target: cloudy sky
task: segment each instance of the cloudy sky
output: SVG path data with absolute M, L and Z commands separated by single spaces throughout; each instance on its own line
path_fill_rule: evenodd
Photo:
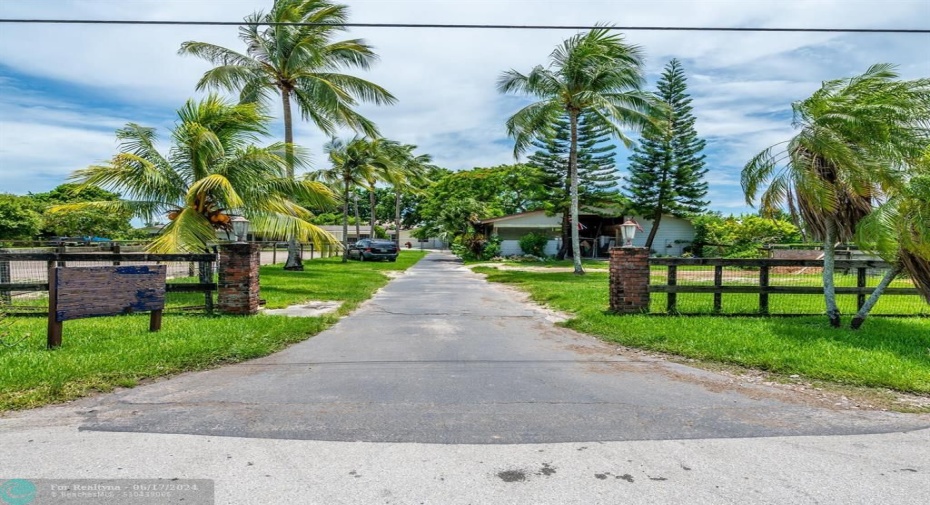
M 164 134 L 174 121 L 176 109 L 195 94 L 194 85 L 209 64 L 175 54 L 182 41 L 199 40 L 243 50 L 235 27 L 0 24 L 0 192 L 21 193 L 46 191 L 63 182 L 73 170 L 106 160 L 117 150 L 113 130 L 130 121 L 160 128 Z M 687 73 L 700 135 L 707 139 L 711 208 L 725 213 L 749 211 L 739 187 L 739 170 L 751 155 L 791 135 L 790 102 L 806 97 L 825 80 L 855 75 L 877 61 L 897 64 L 903 78 L 930 76 L 930 35 L 876 34 L 652 32 L 627 32 L 628 40 L 643 47 L 651 86 L 670 58 L 679 58 Z M 437 164 L 454 170 L 513 163 L 512 146 L 503 127 L 506 118 L 526 103 L 522 98 L 498 95 L 494 83 L 502 71 L 513 68 L 524 72 L 545 61 L 553 48 L 575 32 L 570 30 L 464 30 L 357 28 L 345 37 L 364 37 L 379 53 L 381 62 L 363 76 L 388 88 L 400 101 L 391 108 L 361 107 L 362 112 L 376 121 L 385 137 L 420 146 L 419 152 L 432 154 Z M 347 0 L 353 23 L 441 23 L 545 25 L 698 26 L 743 27 L 930 28 L 930 3 L 922 0 L 781 0 L 777 2 L 746 0 L 550 1 L 534 0 Z M 272 0 L 0 0 L 0 18 L 183 20 L 238 21 L 253 11 L 267 10 Z M 295 141 L 314 152 L 317 167 L 325 163 L 320 147 L 327 140 L 306 122 L 296 128 Z M 619 152 L 618 168 L 627 166 L 627 152 Z

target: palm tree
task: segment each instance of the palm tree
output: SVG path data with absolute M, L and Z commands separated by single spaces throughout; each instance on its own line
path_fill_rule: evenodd
M 429 154 L 414 155 L 413 151 L 418 147 L 413 145 L 390 142 L 386 149 L 395 169 L 385 174 L 385 180 L 393 187 L 395 199 L 395 213 L 394 217 L 395 225 L 395 241 L 398 248 L 400 248 L 401 208 L 401 201 L 404 193 L 414 191 L 428 182 L 426 174 L 431 169 L 436 167 L 430 164 L 432 158 Z
M 381 140 L 356 137 L 347 142 L 340 139 L 333 139 L 323 147 L 331 163 L 331 167 L 313 172 L 309 174 L 309 179 L 325 181 L 340 187 L 343 210 L 343 262 L 347 262 L 349 200 L 354 189 L 365 185 L 371 173 L 384 168 L 385 161 L 379 150 Z
M 136 217 L 149 222 L 167 215 L 169 222 L 148 249 L 153 252 L 204 251 L 210 243 L 216 242 L 217 231 L 231 232 L 230 217 L 233 213 L 242 214 L 250 220 L 254 229 L 268 237 L 294 236 L 319 244 L 335 241 L 334 237 L 308 222 L 311 212 L 295 203 L 295 199 L 318 206 L 332 204 L 333 194 L 318 182 L 296 181 L 288 176 L 284 144 L 278 143 L 266 148 L 251 145 L 266 134 L 271 117 L 262 112 L 258 104 L 229 104 L 213 94 L 198 102 L 190 100 L 178 112 L 179 119 L 171 134 L 172 145 L 167 154 L 157 152 L 155 130 L 131 123 L 116 131 L 121 149 L 109 162 L 75 171 L 70 179 L 85 186 L 98 186 L 124 195 L 125 200 L 114 202 L 90 202 L 65 205 L 62 209 L 92 206 L 112 210 L 127 209 Z M 292 149 L 293 162 L 302 164 L 304 156 L 300 149 Z
M 575 274 L 583 274 L 578 231 L 578 124 L 580 116 L 587 115 L 603 125 L 629 147 L 633 142 L 623 133 L 622 128 L 641 128 L 652 124 L 651 118 L 657 107 L 653 98 L 642 90 L 644 82 L 642 53 L 639 47 L 625 43 L 622 35 L 610 33 L 608 29 L 601 27 L 567 39 L 551 53 L 549 67 L 537 66 L 525 75 L 513 70 L 503 73 L 498 81 L 498 90 L 503 93 L 517 93 L 538 98 L 537 102 L 529 104 L 509 118 L 506 123 L 508 134 L 515 139 L 514 156 L 518 157 L 536 140 L 550 139 L 555 133 L 555 127 L 562 118 L 567 116 L 570 127 L 570 144 L 569 155 L 571 235 Z
M 283 106 L 285 142 L 286 146 L 293 144 L 291 100 L 295 101 L 303 119 L 311 121 L 326 134 L 333 135 L 339 126 L 346 126 L 370 136 L 377 136 L 377 128 L 372 122 L 353 110 L 359 101 L 381 104 L 392 104 L 397 101 L 387 90 L 371 82 L 338 71 L 345 68 L 367 69 L 377 58 L 371 47 L 361 39 L 334 41 L 334 37 L 345 29 L 344 25 L 348 17 L 348 7 L 323 0 L 276 0 L 268 13 L 257 12 L 245 18 L 245 24 L 239 30 L 239 37 L 247 46 L 245 54 L 214 44 L 190 41 L 182 44 L 178 54 L 199 56 L 217 66 L 206 72 L 197 85 L 197 89 L 216 88 L 239 92 L 242 102 L 267 101 L 274 95 L 279 95 Z M 303 269 L 298 253 L 296 240 L 291 238 L 286 269 L 299 270 Z M 287 150 L 288 176 L 294 177 L 293 154 Z M 309 23 L 305 25 L 268 25 L 268 23 Z
M 930 79 L 900 81 L 892 65 L 878 63 L 858 77 L 828 81 L 809 98 L 792 104 L 796 136 L 761 152 L 746 165 L 742 173 L 742 184 L 748 203 L 752 204 L 762 185 L 769 182 L 759 201 L 763 213 L 774 213 L 783 202 L 796 221 L 803 221 L 808 231 L 824 243 L 824 260 L 823 277 L 826 311 L 830 324 L 835 327 L 840 326 L 840 312 L 836 304 L 834 280 L 835 243 L 853 239 L 858 223 L 871 212 L 875 203 L 898 192 L 905 182 L 908 164 L 919 158 L 930 140 L 927 128 L 930 117 Z
M 904 272 L 911 278 L 925 300 L 930 304 L 930 146 L 924 158 L 914 167 L 905 184 L 883 204 L 864 219 L 857 228 L 856 242 L 861 248 L 878 252 L 892 267 L 881 280 L 851 321 L 851 328 L 859 329 L 883 292 L 898 275 Z

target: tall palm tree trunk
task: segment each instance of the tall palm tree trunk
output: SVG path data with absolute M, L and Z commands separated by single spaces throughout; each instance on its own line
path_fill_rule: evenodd
M 290 103 L 290 93 L 287 89 L 283 89 L 281 95 L 284 114 L 285 144 L 285 155 L 288 178 L 293 179 L 294 175 L 293 135 L 292 119 Z M 296 235 L 292 234 L 288 239 L 288 256 L 284 268 L 285 270 L 300 271 L 304 270 Z
M 375 209 L 376 203 L 376 197 L 373 185 L 369 191 L 370 215 L 370 237 L 374 239 L 375 233 L 376 213 Z
M 832 327 L 840 327 L 840 311 L 837 305 L 836 300 L 834 277 L 835 269 L 835 248 L 836 224 L 833 219 L 828 218 L 825 224 L 824 253 L 823 277 L 824 293 L 827 316 Z
M 891 268 L 882 279 L 866 301 L 853 318 L 851 325 L 851 329 L 859 329 L 864 322 L 867 316 L 878 300 L 881 295 L 894 279 L 903 270 L 902 266 L 899 264 Z
M 355 194 L 354 201 L 354 211 L 356 234 L 356 241 L 361 240 L 360 225 L 360 215 L 359 211 L 357 194 Z
M 401 194 L 400 190 L 395 188 L 395 240 L 398 251 L 400 248 L 400 238 L 401 216 Z
M 575 275 L 582 275 L 585 273 L 582 267 L 579 234 L 578 182 L 577 158 L 578 124 L 578 113 L 571 110 L 570 116 L 571 135 L 569 160 L 570 186 L 571 235 L 574 271 Z
M 344 185 L 343 202 L 343 255 L 342 262 L 346 264 L 348 257 L 348 224 L 349 202 L 349 190 L 350 188 L 349 181 L 345 181 Z

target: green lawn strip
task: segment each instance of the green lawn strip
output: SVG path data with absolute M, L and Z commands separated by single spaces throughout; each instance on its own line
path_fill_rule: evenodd
M 565 326 L 628 346 L 653 350 L 702 360 L 739 365 L 784 374 L 799 374 L 809 378 L 862 386 L 881 387 L 924 394 L 930 393 L 930 320 L 921 318 L 872 318 L 858 331 L 830 328 L 824 316 L 781 318 L 701 316 L 613 315 L 608 313 L 608 282 L 606 274 L 594 273 L 581 277 L 566 273 L 504 271 L 491 268 L 477 268 L 492 281 L 509 283 L 530 293 L 533 299 L 574 315 Z
M 109 391 L 116 387 L 131 387 L 141 380 L 247 360 L 270 354 L 318 333 L 352 310 L 389 281 L 382 271 L 406 269 L 426 254 L 419 251 L 404 251 L 396 263 L 351 262 L 343 265 L 338 257 L 306 262 L 303 272 L 284 272 L 281 265 L 261 267 L 261 295 L 272 309 L 311 300 L 339 300 L 344 302 L 336 315 L 307 318 L 261 315 L 248 317 L 238 316 L 210 316 L 200 313 L 166 312 L 161 332 L 149 333 L 147 314 L 84 319 L 64 322 L 63 346 L 55 351 L 45 350 L 46 320 L 41 317 L 13 317 L 5 342 L 16 342 L 28 335 L 27 339 L 12 347 L 0 347 L 0 411 L 23 409 L 74 399 L 98 391 Z M 203 296 L 194 294 L 195 302 L 203 303 Z

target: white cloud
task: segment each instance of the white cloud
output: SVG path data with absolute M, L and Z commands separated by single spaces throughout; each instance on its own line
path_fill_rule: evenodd
M 0 173 L 15 169 L 47 174 L 40 188 L 35 177 L 21 178 L 12 191 L 43 190 L 68 167 L 80 167 L 107 158 L 115 147 L 111 130 L 129 119 L 164 128 L 173 121 L 175 109 L 194 93 L 194 85 L 209 64 L 175 55 L 184 40 L 202 40 L 240 50 L 235 27 L 56 25 L 4 25 L 0 31 L 0 112 L 7 121 L 0 126 Z M 710 140 L 709 160 L 712 206 L 719 209 L 746 208 L 738 187 L 738 170 L 752 154 L 790 135 L 790 102 L 807 96 L 821 81 L 861 72 L 870 64 L 881 61 L 899 63 L 904 77 L 930 76 L 930 63 L 925 55 L 930 36 L 902 35 L 788 33 L 630 32 L 627 40 L 641 45 L 646 52 L 649 76 L 654 81 L 670 57 L 680 58 L 689 77 L 699 132 Z M 494 84 L 501 71 L 511 68 L 524 71 L 545 61 L 552 49 L 574 31 L 536 30 L 461 30 L 356 28 L 348 36 L 367 38 L 382 59 L 365 77 L 388 88 L 401 102 L 390 108 L 361 107 L 388 137 L 420 146 L 421 151 L 431 153 L 438 164 L 456 169 L 513 162 L 511 146 L 505 143 L 504 119 L 516 110 L 518 101 L 499 96 Z M 675 1 L 523 1 L 473 0 L 466 2 L 399 0 L 349 0 L 352 22 L 460 23 L 582 25 L 606 22 L 621 25 L 851 27 L 914 27 L 930 18 L 930 3 L 905 0 L 883 2 L 842 0 L 763 2 L 732 0 Z M 208 20 L 236 21 L 253 11 L 270 7 L 271 0 L 135 0 L 131 2 L 46 0 L 42 2 L 0 1 L 0 17 Z M 3 68 L 15 73 L 50 79 L 95 95 L 97 104 L 89 110 L 80 98 L 43 109 L 36 104 L 48 99 L 48 94 L 11 92 Z M 317 166 L 325 163 L 320 147 L 328 139 L 305 122 L 296 127 L 296 141 L 310 148 Z M 16 107 L 29 109 L 28 118 L 7 115 Z M 40 143 L 46 147 L 32 153 L 24 147 Z M 115 103 L 113 111 L 105 111 L 107 98 Z

